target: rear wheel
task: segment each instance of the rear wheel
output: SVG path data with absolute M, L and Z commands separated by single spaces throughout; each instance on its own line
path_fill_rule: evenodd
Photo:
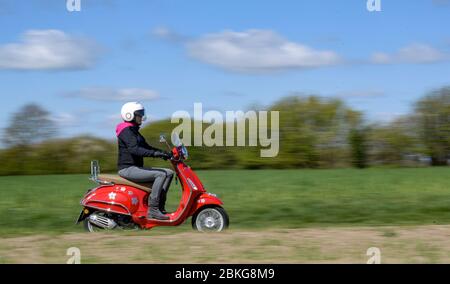
M 218 206 L 212 207 L 204 207 L 200 209 L 196 212 L 192 218 L 192 225 L 193 229 L 203 232 L 219 232 L 224 230 L 228 228 L 229 224 L 229 218 L 227 213 L 222 207 Z

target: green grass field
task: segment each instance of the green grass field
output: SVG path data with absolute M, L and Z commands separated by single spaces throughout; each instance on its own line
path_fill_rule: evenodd
M 425 224 L 450 224 L 450 168 L 418 168 L 416 169 L 370 169 L 364 170 L 350 169 L 328 170 L 257 170 L 203 171 L 197 172 L 209 191 L 221 197 L 230 216 L 230 228 L 247 229 L 320 227 L 337 226 L 419 225 Z M 95 186 L 86 175 L 53 175 L 51 176 L 16 176 L 0 177 L 0 236 L 9 236 L 39 233 L 57 234 L 67 232 L 82 232 L 82 226 L 73 224 L 80 211 L 79 201 L 86 190 Z M 180 195 L 179 185 L 173 183 L 169 194 L 168 209 L 175 209 Z M 189 221 L 176 230 L 191 230 Z M 158 228 L 156 232 L 169 232 L 175 228 Z

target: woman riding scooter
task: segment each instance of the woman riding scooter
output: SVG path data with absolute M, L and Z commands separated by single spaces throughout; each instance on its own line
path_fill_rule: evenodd
M 167 193 L 174 174 L 173 170 L 162 168 L 144 167 L 143 157 L 154 157 L 166 160 L 171 158 L 171 153 L 158 149 L 147 144 L 144 138 L 139 132 L 139 128 L 142 123 L 146 119 L 144 106 L 137 102 L 129 102 L 124 104 L 121 110 L 121 116 L 124 121 L 117 126 L 116 131 L 118 142 L 118 174 L 122 177 L 131 181 L 141 183 L 153 183 L 152 189 L 148 203 L 149 207 L 147 217 L 150 219 L 167 220 L 170 218 L 166 215 L 165 205 Z

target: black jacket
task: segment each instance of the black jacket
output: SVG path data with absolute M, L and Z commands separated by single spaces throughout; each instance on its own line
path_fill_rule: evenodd
M 144 163 L 144 157 L 160 157 L 164 152 L 157 148 L 151 146 L 146 142 L 144 137 L 139 133 L 139 126 L 133 125 L 128 124 L 127 126 L 123 127 L 118 126 L 117 134 L 118 140 L 118 170 L 120 170 L 132 166 L 143 167 Z

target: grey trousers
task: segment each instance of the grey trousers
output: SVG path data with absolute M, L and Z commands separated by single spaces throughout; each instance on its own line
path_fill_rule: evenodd
M 120 176 L 131 181 L 139 183 L 147 183 L 153 182 L 152 189 L 150 196 L 150 199 L 155 199 L 160 200 L 161 194 L 165 194 L 163 198 L 164 200 L 168 190 L 174 174 L 174 170 L 164 168 L 142 167 L 131 166 L 127 168 L 121 169 L 118 173 Z

